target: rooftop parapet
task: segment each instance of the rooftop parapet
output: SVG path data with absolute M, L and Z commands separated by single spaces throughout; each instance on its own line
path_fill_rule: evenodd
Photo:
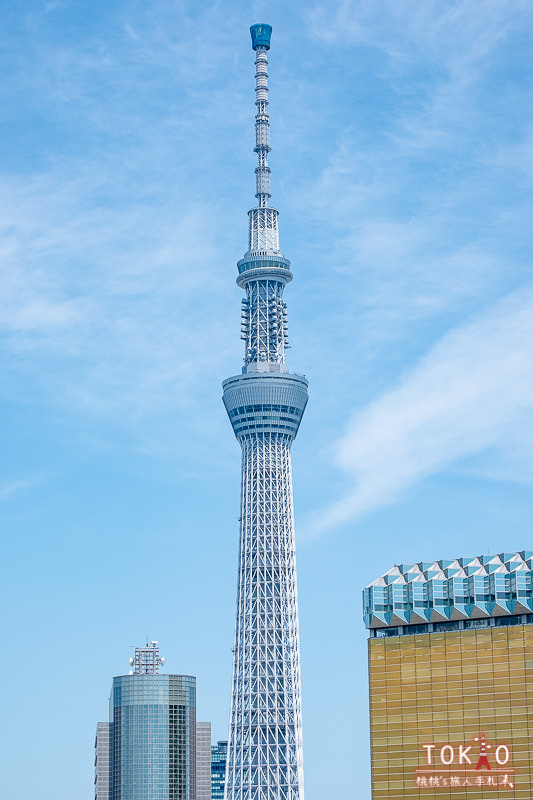
M 469 620 L 480 620 L 514 615 L 531 614 L 533 610 L 533 551 L 523 551 L 516 553 L 505 553 L 460 559 L 397 565 L 381 576 L 363 590 L 364 620 L 367 628 L 374 629 Z

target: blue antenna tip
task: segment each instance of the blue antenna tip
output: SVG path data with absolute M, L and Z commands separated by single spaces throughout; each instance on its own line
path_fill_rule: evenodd
M 270 49 L 270 40 L 272 32 L 272 26 L 264 23 L 259 23 L 251 26 L 250 28 L 250 32 L 252 40 L 252 49 L 256 50 L 260 48 L 268 50 Z

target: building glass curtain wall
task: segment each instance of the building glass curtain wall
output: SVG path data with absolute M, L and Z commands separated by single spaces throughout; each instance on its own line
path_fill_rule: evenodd
M 225 783 L 228 741 L 218 741 L 216 745 L 211 747 L 211 772 L 212 794 L 212 800 L 223 800 Z
M 109 800 L 195 800 L 196 792 L 196 679 L 190 676 L 146 672 L 142 674 L 134 673 L 114 678 L 110 700 L 109 752 Z
M 364 590 L 365 621 L 370 630 L 369 657 L 372 782 L 372 800 L 452 798 L 456 800 L 505 797 L 523 800 L 533 799 L 533 626 L 532 554 L 528 551 L 513 554 L 396 566 Z

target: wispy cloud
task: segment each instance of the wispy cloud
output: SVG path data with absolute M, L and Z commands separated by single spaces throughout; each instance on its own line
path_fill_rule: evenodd
M 383 0 L 377 14 L 375 4 L 370 0 L 339 0 L 332 4 L 316 3 L 310 15 L 311 30 L 316 38 L 331 43 L 358 43 L 366 46 L 379 47 L 385 53 L 406 59 L 412 59 L 422 52 L 437 61 L 450 65 L 467 64 L 471 66 L 485 56 L 493 47 L 495 42 L 505 38 L 510 30 L 522 28 L 521 18 L 531 18 L 531 8 L 527 0 L 484 0 L 481 4 L 475 0 L 453 0 L 445 4 L 437 0 L 429 0 L 422 5 L 415 5 L 407 0 Z
M 6 501 L 12 498 L 12 497 L 32 488 L 42 482 L 44 476 L 42 474 L 38 474 L 22 479 L 9 481 L 2 484 L 0 484 L 0 502 Z
M 0 327 L 4 333 L 3 349 L 17 358 L 7 366 L 21 375 L 29 368 L 45 391 L 81 400 L 89 407 L 128 410 L 130 415 L 163 410 L 170 402 L 176 407 L 182 400 L 180 389 L 225 355 L 220 344 L 227 320 L 225 310 L 218 311 L 220 293 L 226 290 L 216 269 L 216 239 L 223 237 L 220 228 L 210 222 L 209 210 L 200 204 L 179 205 L 175 211 L 141 202 L 111 209 L 96 206 L 92 198 L 104 176 L 66 178 L 56 174 L 53 178 L 34 180 L 28 185 L 13 181 L 0 194 L 6 197 L 1 235 L 3 292 L 0 307 Z M 58 373 L 51 365 L 64 363 Z M 208 339 L 217 346 L 205 347 Z
M 18 40 L 4 54 L 7 78 L 1 90 L 11 109 L 14 132 L 0 178 L 1 350 L 6 369 L 0 393 L 7 397 L 30 398 L 133 424 L 141 418 L 176 412 L 175 427 L 208 441 L 210 404 L 218 401 L 219 379 L 239 368 L 238 292 L 233 283 L 234 264 L 245 245 L 245 212 L 253 193 L 253 58 L 243 21 L 245 3 L 205 5 L 160 0 L 145 7 L 115 3 L 90 25 L 77 25 L 67 4 L 58 3 L 47 16 L 36 9 L 17 29 Z M 391 0 L 379 5 L 365 2 L 316 3 L 310 17 L 308 7 L 255 2 L 255 19 L 273 10 L 276 47 L 272 52 L 273 200 L 282 210 L 282 243 L 294 260 L 297 283 L 288 293 L 295 366 L 310 370 L 312 354 L 315 385 L 331 366 L 365 362 L 369 398 L 388 381 L 375 357 L 393 351 L 395 375 L 450 327 L 523 280 L 516 262 L 523 259 L 527 202 L 512 191 L 531 178 L 530 133 L 519 126 L 511 143 L 492 133 L 492 122 L 503 115 L 502 97 L 487 96 L 491 65 L 529 7 L 522 2 L 486 2 L 484 15 L 473 2 L 415 4 Z M 346 417 L 358 387 L 356 375 L 344 382 L 332 420 Z M 522 254 L 515 260 L 507 256 L 511 245 Z M 302 48 L 291 46 L 297 29 Z M 420 349 L 405 354 L 414 340 Z
M 396 500 L 412 486 L 426 477 L 483 452 L 496 451 L 511 462 L 519 459 L 529 467 L 521 473 L 526 480 L 533 477 L 533 300 L 533 288 L 529 287 L 513 293 L 483 315 L 448 333 L 403 379 L 398 386 L 388 391 L 356 415 L 335 447 L 335 462 L 353 481 L 352 489 L 341 499 L 316 515 L 310 528 L 315 533 L 345 522 Z
M 239 8 L 221 11 L 214 2 L 191 11 L 188 2 L 159 0 L 148 7 L 120 3 L 94 10 L 89 24 L 80 25 L 76 10 L 63 3 L 37 6 L 25 17 L 12 11 L 13 38 L 6 41 L 2 56 L 6 79 L 0 91 L 10 118 L 0 162 L 0 362 L 2 366 L 1 399 L 38 406 L 45 418 L 52 413 L 73 421 L 80 436 L 106 443 L 126 428 L 131 446 L 176 458 L 184 472 L 216 462 L 211 443 L 221 425 L 227 433 L 227 447 L 234 446 L 220 400 L 222 378 L 240 369 L 242 350 L 239 338 L 239 291 L 235 284 L 235 263 L 246 247 L 246 200 L 253 202 L 253 59 Z M 238 94 L 246 87 L 248 104 Z
M 234 94 L 224 96 L 221 83 L 210 80 L 224 59 L 231 63 L 231 51 L 213 46 L 216 39 L 227 35 L 230 22 L 212 27 L 209 47 L 200 45 L 213 7 L 190 18 L 185 7 L 161 2 L 146 11 L 112 6 L 110 25 L 76 27 L 76 40 L 69 34 L 70 10 L 63 5 L 48 4 L 46 10 L 60 13 L 63 25 L 50 24 L 38 8 L 16 30 L 20 41 L 38 40 L 38 47 L 18 46 L 20 59 L 10 60 L 10 77 L 2 91 L 13 96 L 13 125 L 19 125 L 31 158 L 18 160 L 16 137 L 9 141 L 11 162 L 0 165 L 0 277 L 3 285 L 0 300 L 0 356 L 4 364 L 3 396 L 53 404 L 126 421 L 202 407 L 209 372 L 222 378 L 229 368 L 221 365 L 235 352 L 239 366 L 238 295 L 232 279 L 238 242 L 244 241 L 246 221 L 242 211 L 242 235 L 228 224 L 235 214 L 217 190 L 213 176 L 231 136 L 215 151 L 210 124 L 218 112 L 219 125 L 232 125 Z M 228 327 L 237 335 L 226 345 Z
M 325 92 L 319 94 L 320 120 L 330 120 L 330 153 L 299 185 L 296 202 L 312 216 L 311 248 L 322 248 L 324 270 L 310 277 L 323 301 L 317 312 L 335 306 L 335 320 L 325 317 L 319 333 L 308 328 L 315 347 L 324 349 L 324 361 L 344 369 L 347 363 L 369 367 L 364 380 L 378 392 L 451 328 L 525 282 L 530 262 L 531 175 L 531 118 L 528 83 L 517 72 L 516 49 L 523 54 L 523 30 L 530 30 L 533 16 L 530 3 L 507 0 L 414 3 L 392 0 L 378 4 L 345 0 L 331 4 L 316 3 L 310 16 L 309 31 L 327 79 L 326 59 L 335 66 L 330 105 Z M 349 393 L 360 392 L 355 381 L 344 381 Z M 345 92 L 341 112 L 337 85 Z

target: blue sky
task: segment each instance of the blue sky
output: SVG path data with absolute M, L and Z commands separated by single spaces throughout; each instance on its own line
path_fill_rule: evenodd
M 339 796 L 369 799 L 365 631 L 361 619 L 361 588 L 395 563 L 533 548 L 533 297 L 532 256 L 533 114 L 531 105 L 533 9 L 529 0 L 347 0 L 324 2 L 191 2 L 184 0 L 61 2 L 29 0 L 4 5 L 1 34 L 3 143 L 0 153 L 0 354 L 1 364 L 0 525 L 4 536 L 5 688 L 2 750 L 10 766 L 3 783 L 9 800 L 71 800 L 92 795 L 92 740 L 97 720 L 105 719 L 111 678 L 126 671 L 132 645 L 158 638 L 169 670 L 198 676 L 199 718 L 212 720 L 214 739 L 226 736 L 236 581 L 240 456 L 221 402 L 221 380 L 239 372 L 242 358 L 236 264 L 246 248 L 246 212 L 253 203 L 253 59 L 247 27 L 260 20 L 274 25 L 270 59 L 273 203 L 280 211 L 281 248 L 292 261 L 295 280 L 288 288 L 290 367 L 307 375 L 312 396 L 293 453 L 299 575 L 307 800 Z

